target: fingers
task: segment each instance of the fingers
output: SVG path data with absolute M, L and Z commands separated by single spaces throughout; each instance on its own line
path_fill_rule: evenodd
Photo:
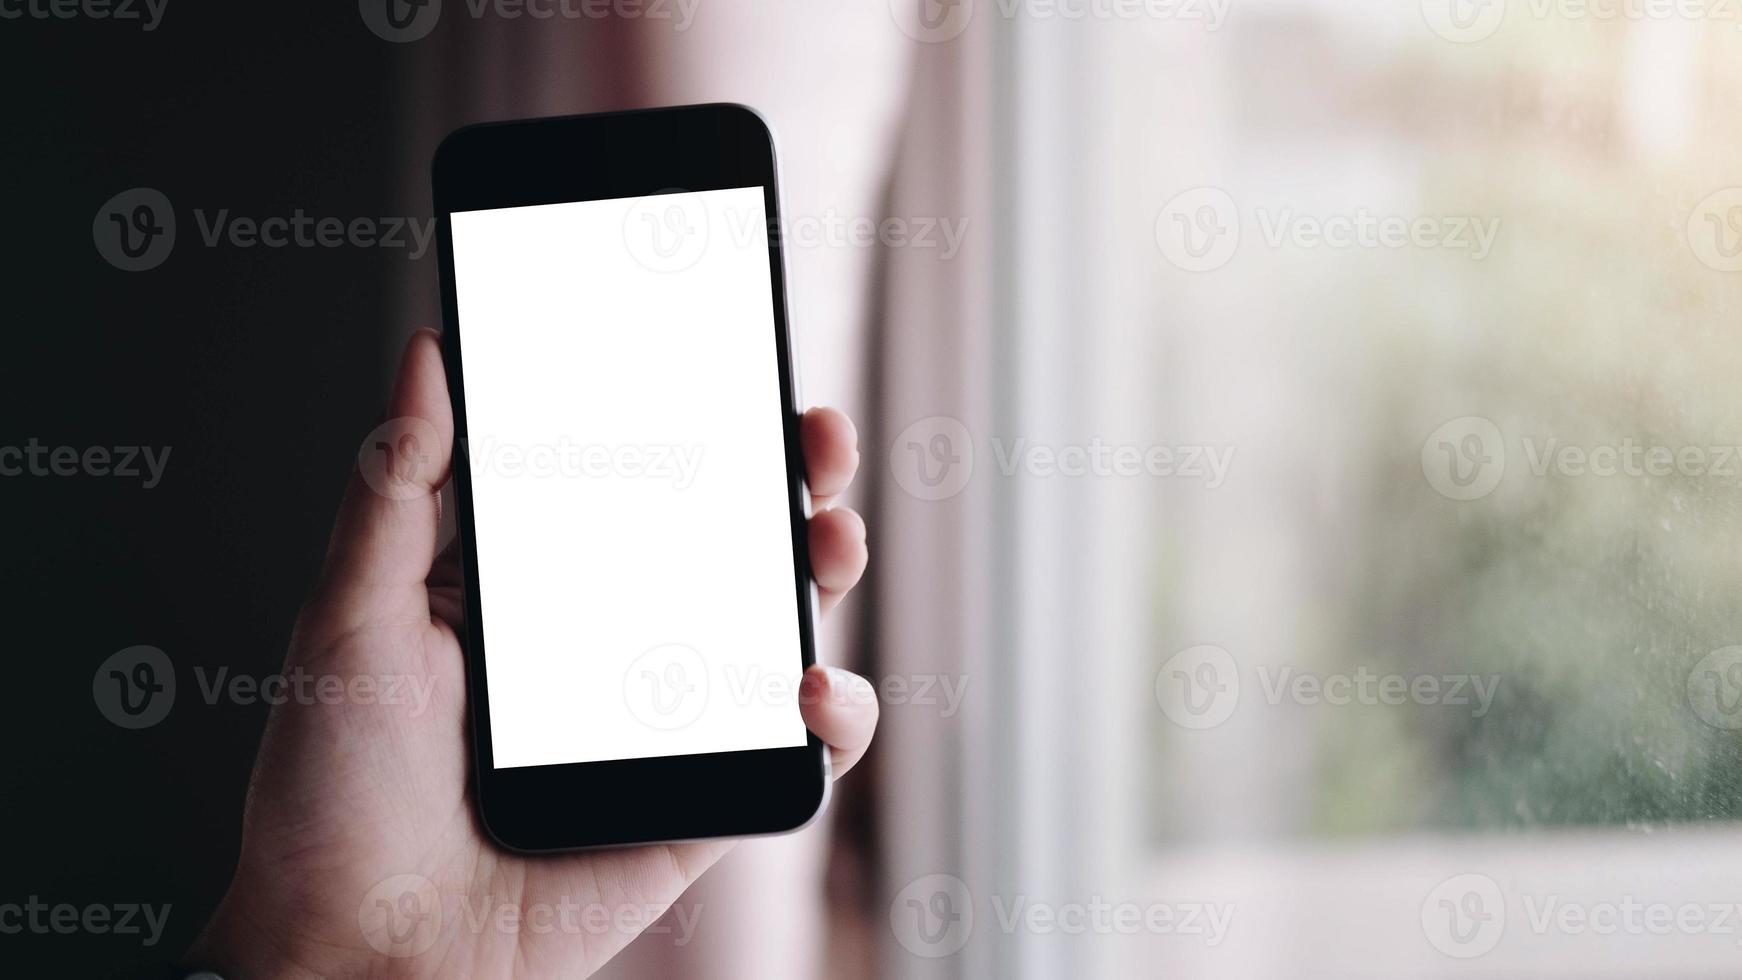
M 819 512 L 810 520 L 809 533 L 812 573 L 818 587 L 821 611 L 832 609 L 861 578 L 868 563 L 868 552 L 865 523 L 855 510 L 843 507 Z
M 807 410 L 801 422 L 801 437 L 813 507 L 809 530 L 812 573 L 817 583 L 822 611 L 832 608 L 860 580 L 868 562 L 865 522 L 852 508 L 834 508 L 835 499 L 849 487 L 859 464 L 856 430 L 848 416 L 831 408 Z M 801 687 L 800 709 L 807 727 L 830 747 L 832 767 L 837 778 L 852 768 L 868 749 L 880 711 L 870 682 L 848 671 L 818 665 L 807 671 Z
M 822 511 L 833 505 L 834 498 L 846 490 L 851 483 L 859 463 L 856 428 L 844 413 L 832 408 L 814 408 L 806 411 L 801 420 L 800 439 L 806 465 L 806 478 L 812 497 L 813 511 Z
M 813 507 L 809 530 L 812 573 L 817 583 L 822 611 L 832 609 L 861 578 L 868 563 L 865 522 L 852 508 L 834 507 L 835 499 L 849 487 L 859 464 L 856 430 L 847 415 L 830 408 L 807 410 L 801 422 L 801 437 Z M 880 713 L 874 691 L 868 680 L 843 670 L 817 665 L 806 672 L 801 687 L 800 707 L 806 726 L 829 746 L 834 775 L 838 778 L 853 767 L 868 749 Z
M 801 684 L 800 707 L 806 726 L 830 747 L 833 772 L 837 779 L 856 764 L 869 747 L 877 724 L 879 708 L 874 689 L 868 680 L 844 670 L 816 665 L 807 671 Z
M 446 481 L 451 460 L 453 426 L 438 334 L 427 330 L 414 333 L 404 352 L 387 413 L 388 419 L 365 439 L 336 522 L 317 599 L 339 628 L 368 616 L 427 613 L 425 583 L 434 559 L 439 513 L 438 489 Z

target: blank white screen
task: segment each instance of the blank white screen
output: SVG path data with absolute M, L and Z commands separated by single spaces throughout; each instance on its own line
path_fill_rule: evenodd
M 795 698 L 801 667 L 766 220 L 761 187 L 453 213 L 452 230 L 494 762 L 498 768 L 798 746 L 807 740 Z

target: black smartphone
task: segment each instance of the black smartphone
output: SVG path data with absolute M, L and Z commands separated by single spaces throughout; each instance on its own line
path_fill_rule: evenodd
M 508 849 L 530 852 L 785 832 L 804 826 L 824 809 L 830 784 L 825 750 L 800 719 L 798 682 L 814 660 L 815 585 L 810 577 L 797 387 L 787 322 L 774 145 L 769 127 L 745 106 L 718 104 L 476 125 L 455 131 L 438 147 L 432 171 L 443 297 L 445 355 L 455 420 L 454 487 L 467 590 L 466 643 L 477 801 L 487 833 Z

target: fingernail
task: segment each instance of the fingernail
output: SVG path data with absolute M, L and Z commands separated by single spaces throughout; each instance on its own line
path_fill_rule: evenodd
M 869 681 L 863 677 L 843 669 L 828 666 L 825 670 L 828 675 L 831 692 L 844 702 L 858 704 L 869 703 L 875 699 L 875 693 Z
M 806 671 L 802 678 L 799 694 L 801 703 L 806 704 L 812 704 L 822 700 L 826 694 L 829 683 L 826 670 L 822 673 L 813 670 Z

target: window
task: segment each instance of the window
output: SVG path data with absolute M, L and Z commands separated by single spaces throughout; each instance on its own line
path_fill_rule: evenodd
M 965 212 L 993 241 L 943 278 L 911 256 L 893 256 L 890 364 L 920 365 L 886 385 L 888 434 L 942 415 L 961 424 L 974 472 L 955 496 L 931 501 L 886 481 L 889 543 L 913 546 L 892 575 L 934 572 L 932 588 L 884 587 L 884 663 L 956 665 L 975 687 L 957 718 L 885 747 L 895 783 L 921 797 L 920 816 L 892 818 L 885 884 L 898 901 L 928 873 L 960 882 L 943 904 L 973 910 L 972 929 L 916 953 L 897 922 L 891 976 L 1687 976 L 1734 969 L 1742 787 L 1742 416 L 1737 318 L 1742 252 L 1738 13 L 1716 5 L 1278 1 L 1230 7 L 1206 2 L 1141 7 L 984 7 L 958 39 L 919 50 L 917 144 L 958 149 L 954 174 L 910 148 L 895 199 Z

